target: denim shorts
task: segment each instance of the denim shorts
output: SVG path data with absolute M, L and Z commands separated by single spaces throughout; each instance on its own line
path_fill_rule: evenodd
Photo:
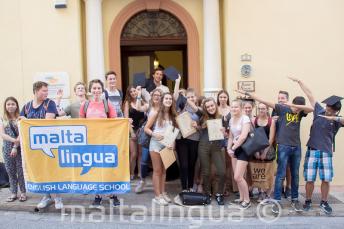
M 316 181 L 317 172 L 319 169 L 319 176 L 321 181 L 331 182 L 333 178 L 333 172 L 332 155 L 331 153 L 327 153 L 319 150 L 308 149 L 306 153 L 306 155 L 304 163 L 304 175 L 305 181 L 309 181 L 312 182 Z
M 164 148 L 166 147 L 163 145 L 158 141 L 154 138 L 152 137 L 150 141 L 149 150 L 150 152 L 155 151 L 153 152 L 158 152 L 158 153 Z

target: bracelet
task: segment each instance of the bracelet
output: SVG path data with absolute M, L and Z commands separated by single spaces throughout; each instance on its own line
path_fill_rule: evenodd
M 138 96 L 137 98 L 138 100 L 142 100 L 142 98 Z

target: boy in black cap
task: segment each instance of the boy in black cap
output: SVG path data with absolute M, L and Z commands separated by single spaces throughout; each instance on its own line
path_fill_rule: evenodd
M 337 96 L 332 96 L 321 102 L 326 104 L 325 110 L 314 98 L 312 93 L 304 83 L 300 80 L 295 78 L 289 77 L 292 80 L 298 83 L 308 98 L 314 110 L 314 117 L 312 126 L 310 132 L 310 137 L 307 144 L 308 149 L 306 153 L 304 165 L 304 175 L 306 183 L 306 200 L 304 206 L 304 210 L 310 210 L 311 206 L 311 199 L 314 188 L 314 183 L 316 179 L 317 170 L 319 170 L 319 174 L 321 182 L 321 193 L 322 199 L 320 205 L 321 210 L 328 214 L 332 214 L 332 209 L 328 203 L 329 185 L 333 177 L 333 169 L 332 160 L 334 149 L 334 139 L 340 127 L 344 127 L 344 119 L 338 116 L 341 108 L 341 100 L 344 98 Z

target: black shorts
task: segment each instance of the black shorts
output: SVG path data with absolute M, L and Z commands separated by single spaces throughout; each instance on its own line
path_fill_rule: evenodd
M 236 149 L 234 153 L 234 154 L 237 159 L 238 160 L 247 161 L 247 162 L 251 160 L 252 158 L 252 156 L 247 156 L 245 152 L 243 151 L 241 147 L 240 147 Z

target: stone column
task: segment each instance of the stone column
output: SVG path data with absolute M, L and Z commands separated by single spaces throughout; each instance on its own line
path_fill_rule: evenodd
M 86 42 L 87 64 L 87 78 L 89 81 L 93 79 L 100 79 L 104 81 L 105 70 L 104 57 L 103 35 L 102 12 L 102 0 L 85 0 L 86 22 Z
M 204 80 L 204 95 L 208 97 L 215 97 L 216 99 L 217 92 L 223 88 L 222 81 L 221 53 L 220 26 L 219 4 L 219 0 L 203 0 L 203 7 L 204 29 Z

